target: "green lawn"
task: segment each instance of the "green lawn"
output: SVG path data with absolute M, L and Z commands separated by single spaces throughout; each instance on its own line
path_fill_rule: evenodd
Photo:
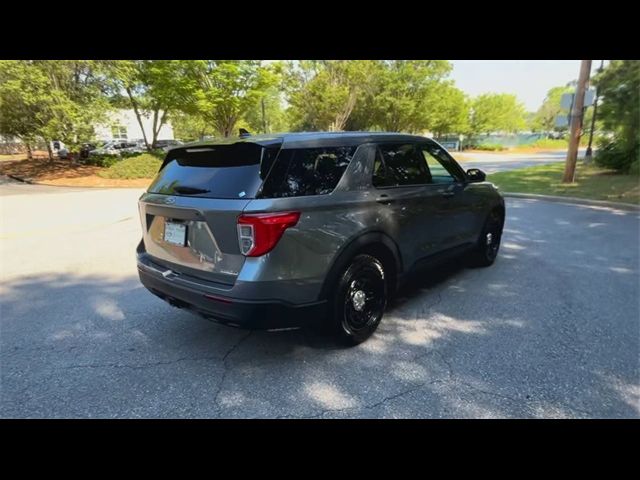
M 640 204 L 640 177 L 636 175 L 623 175 L 591 165 L 586 165 L 578 163 L 575 183 L 567 185 L 560 184 L 564 170 L 564 162 L 537 166 L 505 172 L 500 172 L 488 175 L 488 180 L 497 185 L 502 192 L 521 193 L 528 193 L 548 195 L 577 197 L 598 200 L 604 200 L 635 204 Z

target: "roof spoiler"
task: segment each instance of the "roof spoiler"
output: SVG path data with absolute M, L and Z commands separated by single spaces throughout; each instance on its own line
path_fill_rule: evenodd
M 248 137 L 251 136 L 250 132 L 249 132 L 245 129 L 244 128 L 240 128 L 239 131 L 239 137 L 242 138 Z

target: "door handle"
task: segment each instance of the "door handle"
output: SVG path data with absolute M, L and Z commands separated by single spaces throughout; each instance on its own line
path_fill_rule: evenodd
M 394 200 L 392 198 L 385 194 L 383 194 L 376 198 L 376 202 L 379 203 L 387 205 L 391 204 Z

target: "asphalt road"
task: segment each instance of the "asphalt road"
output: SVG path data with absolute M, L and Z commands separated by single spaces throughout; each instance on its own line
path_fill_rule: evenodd
M 537 153 L 535 154 L 528 153 L 518 154 L 514 153 L 506 154 L 479 153 L 467 154 L 456 154 L 454 151 L 452 154 L 459 162 L 464 169 L 474 168 L 478 168 L 489 174 L 504 171 L 514 170 L 539 165 L 562 162 L 566 159 L 566 152 L 556 152 Z M 580 152 L 579 156 L 584 155 L 584 152 Z
M 137 281 L 134 253 L 140 234 L 135 202 L 141 191 L 128 189 L 64 191 L 31 186 L 29 195 L 15 194 L 16 187 L 0 186 L 0 261 L 0 365 L 2 417 L 240 417 L 244 418 L 351 417 L 640 417 L 639 213 L 535 201 L 508 199 L 504 242 L 497 264 L 487 269 L 470 269 L 454 265 L 424 275 L 423 280 L 408 287 L 386 314 L 377 334 L 363 345 L 348 349 L 337 347 L 330 339 L 303 331 L 249 332 L 218 325 L 173 308 L 148 293 Z

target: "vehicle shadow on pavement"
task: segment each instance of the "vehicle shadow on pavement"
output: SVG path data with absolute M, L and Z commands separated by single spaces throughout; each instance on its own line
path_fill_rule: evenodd
M 528 262 L 526 250 L 510 249 L 491 269 L 468 269 L 455 261 L 410 282 L 392 304 L 377 333 L 368 341 L 354 348 L 339 348 L 329 339 L 308 331 L 252 332 L 222 326 L 170 307 L 146 291 L 136 277 L 112 278 L 53 274 L 22 278 L 2 286 L 1 311 L 2 417 L 181 417 L 278 418 L 365 417 L 638 417 L 637 370 L 626 370 L 614 362 L 629 362 L 629 358 L 592 358 L 587 337 L 569 320 L 579 314 L 570 301 L 548 308 L 540 300 L 544 282 L 504 282 L 506 273 Z

